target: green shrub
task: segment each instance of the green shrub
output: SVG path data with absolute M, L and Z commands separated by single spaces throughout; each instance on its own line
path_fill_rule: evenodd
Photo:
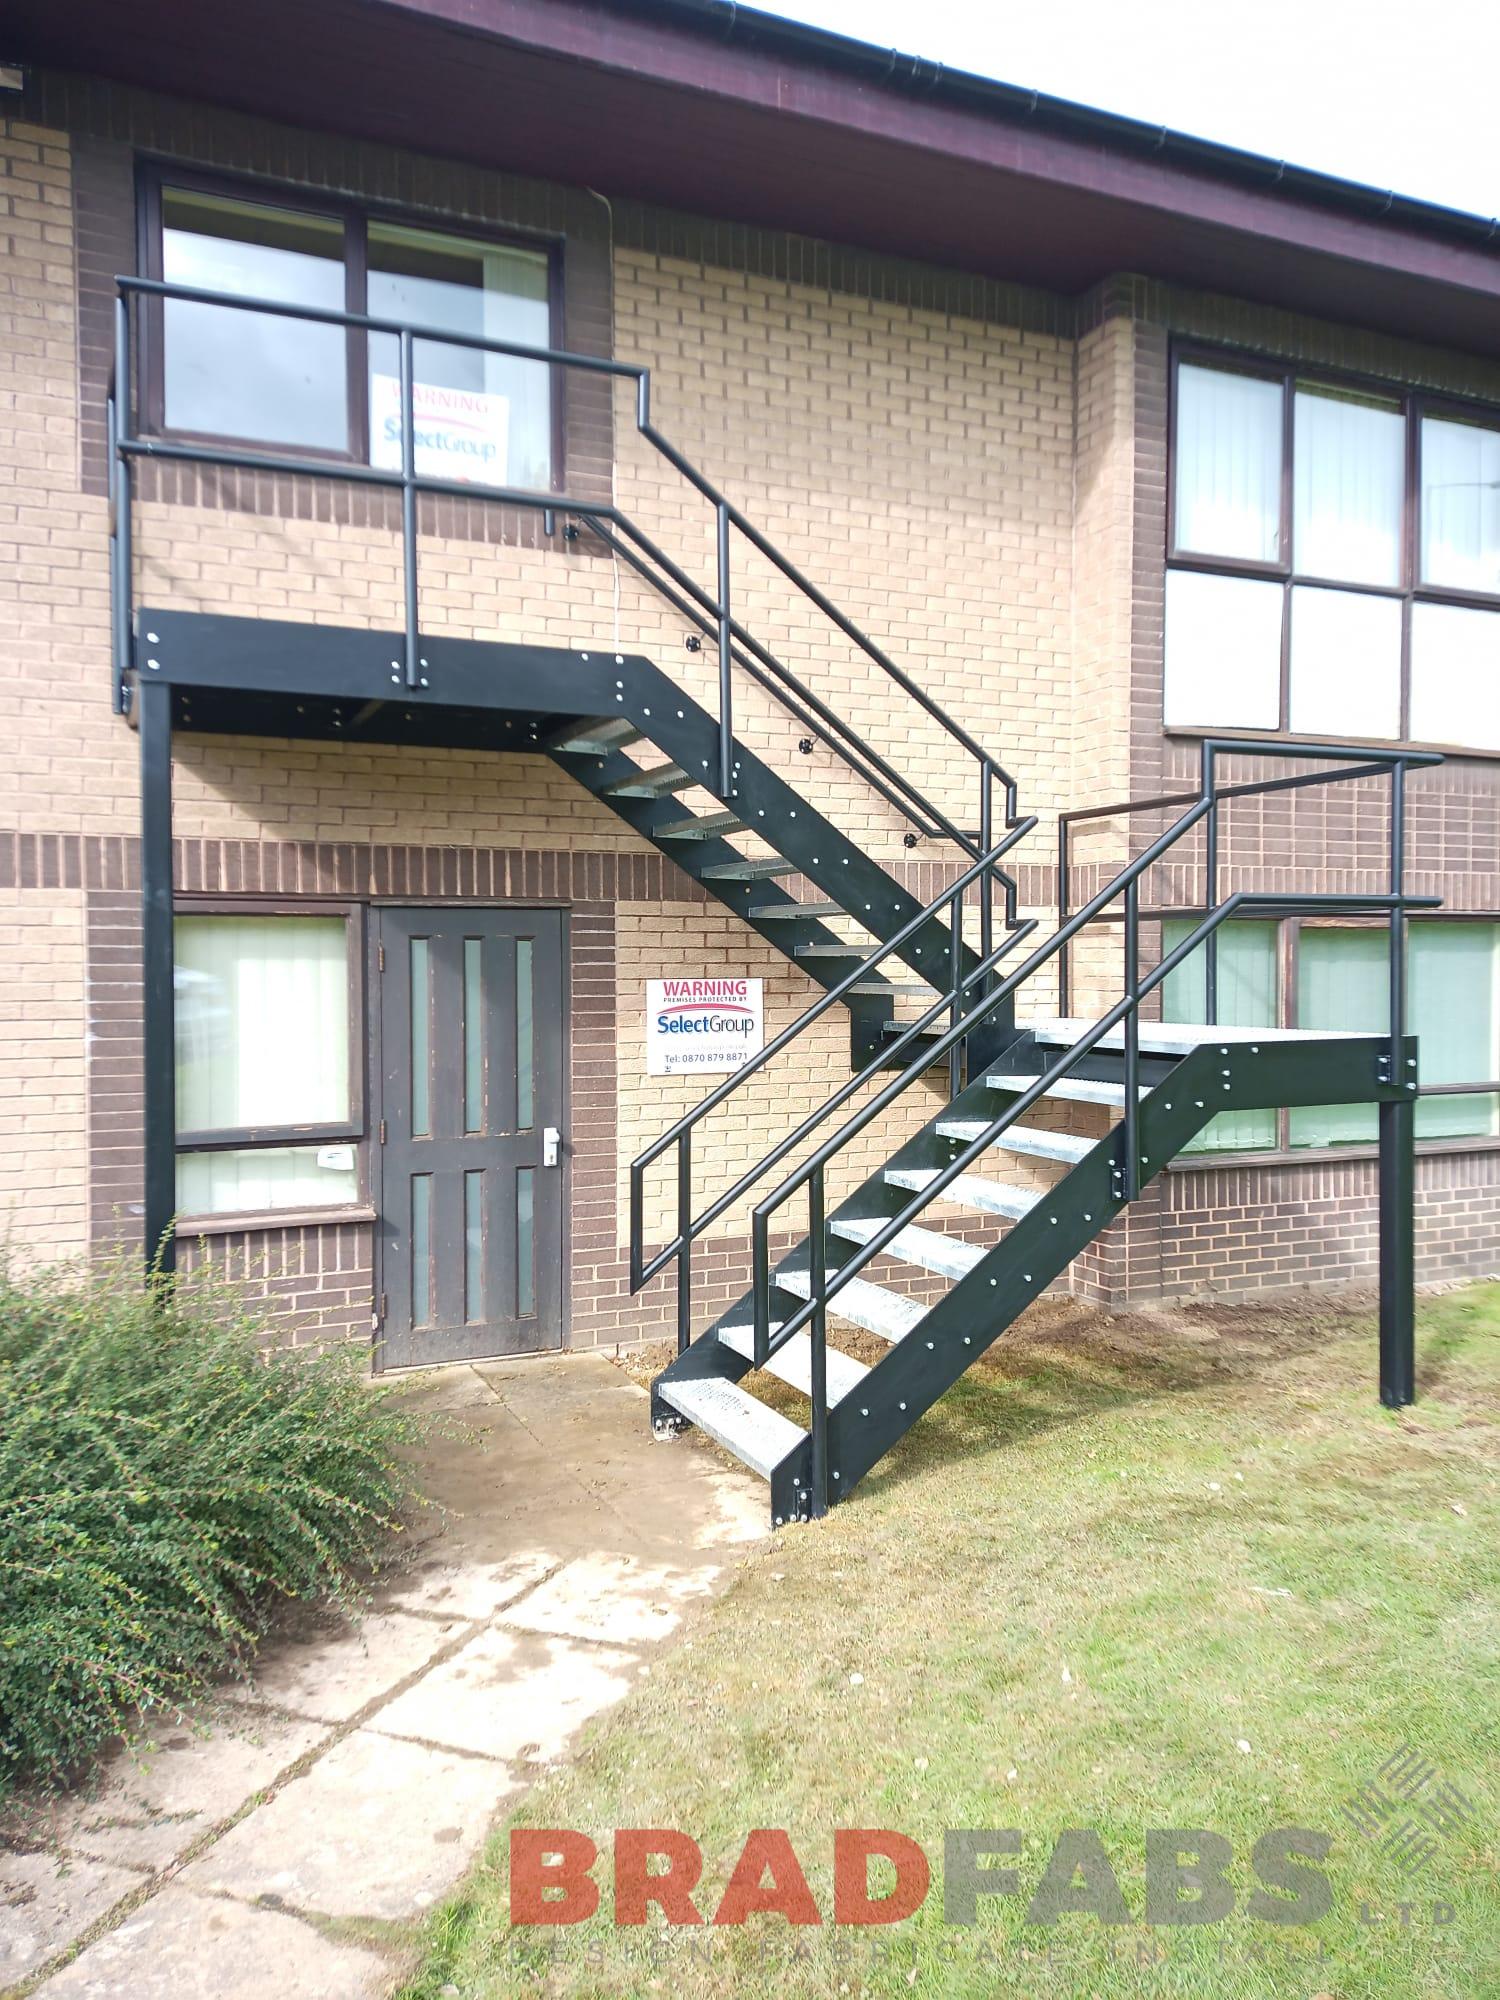
M 418 1434 L 414 1420 L 360 1380 L 357 1357 L 336 1353 L 316 1358 L 261 1349 L 255 1320 L 223 1285 L 194 1276 L 169 1289 L 143 1287 L 138 1265 L 20 1275 L 0 1259 L 0 1792 L 24 1778 L 57 1779 L 152 1710 L 176 1709 L 248 1656 L 278 1598 L 352 1599 L 413 1495 L 395 1449 Z

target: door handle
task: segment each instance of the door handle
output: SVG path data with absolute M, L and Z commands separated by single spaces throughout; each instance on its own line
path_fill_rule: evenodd
M 550 1125 L 543 1128 L 543 1156 L 542 1163 L 545 1168 L 555 1168 L 560 1164 L 562 1136 L 559 1128 Z

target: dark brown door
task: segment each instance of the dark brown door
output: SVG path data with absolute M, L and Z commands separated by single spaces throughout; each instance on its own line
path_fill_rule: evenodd
M 378 1366 L 410 1366 L 558 1347 L 562 1340 L 564 1001 L 562 916 L 554 910 L 383 909 L 379 919 L 380 1268 L 377 1285 L 382 1315 Z

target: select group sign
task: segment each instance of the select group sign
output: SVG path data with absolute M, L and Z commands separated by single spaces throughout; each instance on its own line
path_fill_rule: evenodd
M 414 455 L 413 471 L 419 476 L 466 482 L 503 484 L 507 473 L 509 401 L 505 396 L 442 387 L 418 381 L 413 385 Z M 371 378 L 371 463 L 378 468 L 399 470 L 402 463 L 400 378 L 377 373 Z
M 764 1044 L 763 983 L 759 978 L 725 977 L 681 977 L 647 981 L 646 1014 L 648 1074 L 654 1076 L 734 1070 L 761 1051 Z

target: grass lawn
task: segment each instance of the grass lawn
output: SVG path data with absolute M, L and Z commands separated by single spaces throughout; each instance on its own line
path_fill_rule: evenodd
M 1418 1406 L 1396 1415 L 1376 1404 L 1373 1318 L 1321 1304 L 1258 1312 L 1201 1307 L 1117 1317 L 1046 1301 L 931 1412 L 845 1507 L 758 1550 L 643 1685 L 592 1729 L 572 1764 L 547 1776 L 500 1828 L 462 1893 L 428 1922 L 406 2000 L 511 1995 L 1024 1995 L 1193 1995 L 1475 2000 L 1500 1993 L 1496 1748 L 1500 1614 L 1496 1444 L 1500 1426 L 1500 1284 L 1421 1302 Z M 825 1919 L 831 1918 L 833 1830 L 890 1827 L 917 1839 L 934 1865 L 928 1900 L 908 1921 L 881 1929 L 793 1928 L 774 1915 L 734 1928 L 618 1928 L 612 1923 L 608 1851 L 615 1826 L 683 1829 L 706 1856 L 696 1902 L 709 1917 L 750 1829 L 786 1828 Z M 1428 1760 L 1463 1793 L 1472 1812 L 1413 1879 L 1343 1815 L 1343 1804 L 1408 1743 Z M 576 1828 L 599 1842 L 600 1915 L 571 1928 L 510 1928 L 506 1868 L 511 1826 Z M 1207 1828 L 1231 1839 L 1240 1907 L 1216 1924 L 1149 1928 L 1143 1922 L 1145 1829 Z M 1277 1927 L 1245 1913 L 1255 1838 L 1288 1825 L 1329 1834 L 1330 1911 L 1311 1927 Z M 1062 1829 L 1095 1828 L 1132 1917 L 1123 1927 L 1080 1913 L 1028 1925 L 1025 1904 Z M 941 1860 L 945 1828 L 1021 1829 L 1021 1895 L 981 1897 L 976 1929 L 943 1923 Z

